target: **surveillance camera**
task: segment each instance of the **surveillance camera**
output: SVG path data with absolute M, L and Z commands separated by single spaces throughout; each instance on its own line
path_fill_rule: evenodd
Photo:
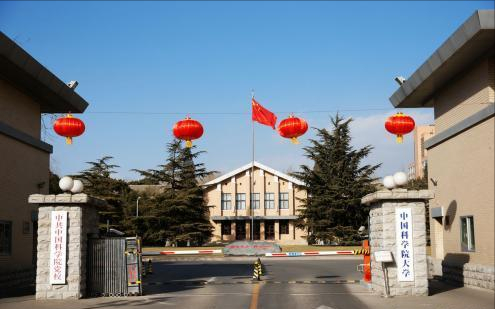
M 70 81 L 67 85 L 70 89 L 75 90 L 75 89 L 78 85 L 78 82 L 76 81 Z
M 358 229 L 358 233 L 360 233 L 360 234 L 364 232 L 366 228 L 364 227 L 366 226 L 362 226 Z
M 406 80 L 405 78 L 401 76 L 398 76 L 393 79 L 400 85 L 402 85 Z

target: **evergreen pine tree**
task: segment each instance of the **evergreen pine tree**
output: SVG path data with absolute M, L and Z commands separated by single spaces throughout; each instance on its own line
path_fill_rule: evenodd
M 57 174 L 53 173 L 50 169 L 49 174 L 49 194 L 58 194 L 63 193 L 59 186 L 60 177 Z
M 175 140 L 167 145 L 168 156 L 164 165 L 159 165 L 160 169 L 151 169 L 146 171 L 134 170 L 144 176 L 143 182 L 166 185 L 165 191 L 155 197 L 156 205 L 147 216 L 147 222 L 152 222 L 156 224 L 144 224 L 153 230 L 148 236 L 151 242 L 163 242 L 167 240 L 178 245 L 194 244 L 199 245 L 203 244 L 211 238 L 213 228 L 208 218 L 209 211 L 203 196 L 203 190 L 197 181 L 213 173 L 207 171 L 203 163 L 195 163 L 194 161 L 203 151 L 193 152 L 194 148 L 182 148 L 180 140 Z
M 126 182 L 122 180 L 112 178 L 111 175 L 116 172 L 114 170 L 119 165 L 110 164 L 111 156 L 105 156 L 95 161 L 85 162 L 91 166 L 85 170 L 81 171 L 77 177 L 81 178 L 85 186 L 84 192 L 90 195 L 103 199 L 107 202 L 107 206 L 101 206 L 97 209 L 99 216 L 99 227 L 101 232 L 105 232 L 109 228 L 113 228 L 119 230 L 123 230 L 123 209 L 125 205 L 128 194 L 129 195 L 130 189 Z
M 299 214 L 298 226 L 305 229 L 308 234 L 308 243 L 312 244 L 319 240 L 327 242 L 337 242 L 341 244 L 349 244 L 357 242 L 359 238 L 357 230 L 361 226 L 366 225 L 369 209 L 360 203 L 362 197 L 375 190 L 372 181 L 374 171 L 381 165 L 363 165 L 362 161 L 372 150 L 372 146 L 367 146 L 360 149 L 355 149 L 350 145 L 351 139 L 349 125 L 352 119 L 345 120 L 337 114 L 331 121 L 333 127 L 331 133 L 326 129 L 317 129 L 317 140 L 311 140 L 311 146 L 305 147 L 306 156 L 315 163 L 312 168 L 306 165 L 301 165 L 301 171 L 291 174 L 306 184 L 307 198 L 303 199 L 302 209 Z

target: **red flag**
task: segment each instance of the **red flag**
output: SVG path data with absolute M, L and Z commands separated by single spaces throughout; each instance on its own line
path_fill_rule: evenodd
M 270 126 L 275 130 L 275 126 L 277 119 L 276 115 L 262 106 L 253 98 L 252 101 L 252 120 L 265 125 Z

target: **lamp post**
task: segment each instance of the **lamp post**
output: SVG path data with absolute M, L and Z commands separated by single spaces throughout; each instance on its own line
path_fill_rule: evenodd
M 138 218 L 139 214 L 139 201 L 141 197 L 139 196 L 138 195 L 136 202 L 136 218 Z

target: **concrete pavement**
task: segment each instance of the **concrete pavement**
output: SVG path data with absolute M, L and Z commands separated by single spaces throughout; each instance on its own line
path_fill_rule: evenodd
M 490 309 L 494 307 L 494 292 L 464 288 L 456 288 L 437 282 L 432 283 L 432 297 L 398 297 L 387 299 L 371 294 L 364 286 L 354 283 L 340 283 L 346 281 L 353 282 L 361 276 L 354 268 L 362 261 L 358 259 L 337 259 L 329 257 L 325 259 L 304 258 L 300 259 L 262 259 L 268 273 L 261 283 L 251 281 L 254 259 L 242 260 L 207 261 L 155 262 L 153 266 L 154 273 L 146 277 L 145 296 L 122 298 L 96 298 L 73 301 L 35 301 L 33 297 L 0 299 L 0 309 L 38 308 L 57 309 L 61 308 L 82 309 L 109 308 L 117 307 L 122 308 L 181 308 L 188 309 L 211 308 L 225 308 L 229 309 L 244 308 L 260 308 L 273 309 L 277 308 L 364 309 L 438 309 Z

